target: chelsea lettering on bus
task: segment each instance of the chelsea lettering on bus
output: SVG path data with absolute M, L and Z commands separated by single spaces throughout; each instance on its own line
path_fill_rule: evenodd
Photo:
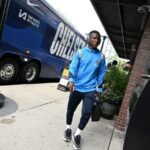
M 77 34 L 62 22 L 58 25 L 58 27 L 56 33 L 50 48 L 50 53 L 57 56 L 71 60 L 72 60 L 73 55 L 76 50 L 85 46 L 85 41 L 78 36 L 77 35 Z
M 22 11 L 22 9 L 20 9 L 18 16 L 18 17 L 23 19 L 25 21 L 29 22 L 29 23 L 37 28 L 39 28 L 40 24 L 40 21 L 36 19 L 32 16 L 30 15 L 26 12 Z

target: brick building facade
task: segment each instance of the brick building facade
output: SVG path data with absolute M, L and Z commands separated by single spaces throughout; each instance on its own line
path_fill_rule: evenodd
M 129 107 L 130 102 L 134 89 L 135 91 L 136 85 L 137 83 L 142 74 L 147 74 L 147 62 L 149 58 L 150 60 L 150 16 L 147 21 L 147 23 L 141 39 L 141 40 L 136 56 L 135 60 L 131 73 L 129 81 L 124 97 L 120 110 L 117 120 L 117 122 L 116 126 L 118 130 L 124 131 L 126 127 L 127 112 Z

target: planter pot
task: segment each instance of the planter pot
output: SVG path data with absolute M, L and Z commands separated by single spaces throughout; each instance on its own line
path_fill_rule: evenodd
M 112 119 L 116 113 L 118 106 L 117 108 L 117 104 L 107 102 L 103 102 L 101 108 L 101 113 L 102 117 L 103 117 L 107 119 Z

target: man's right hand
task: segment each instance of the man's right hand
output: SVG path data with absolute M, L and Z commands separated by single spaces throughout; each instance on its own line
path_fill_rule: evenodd
M 74 83 L 73 82 L 69 82 L 68 84 L 68 88 L 69 88 L 71 94 L 74 90 Z

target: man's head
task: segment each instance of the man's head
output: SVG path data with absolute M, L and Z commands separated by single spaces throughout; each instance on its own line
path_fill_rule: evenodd
M 94 30 L 90 32 L 89 35 L 89 46 L 92 48 L 97 48 L 97 47 L 100 43 L 101 42 L 101 38 L 99 37 L 101 37 L 99 32 L 95 30 Z

